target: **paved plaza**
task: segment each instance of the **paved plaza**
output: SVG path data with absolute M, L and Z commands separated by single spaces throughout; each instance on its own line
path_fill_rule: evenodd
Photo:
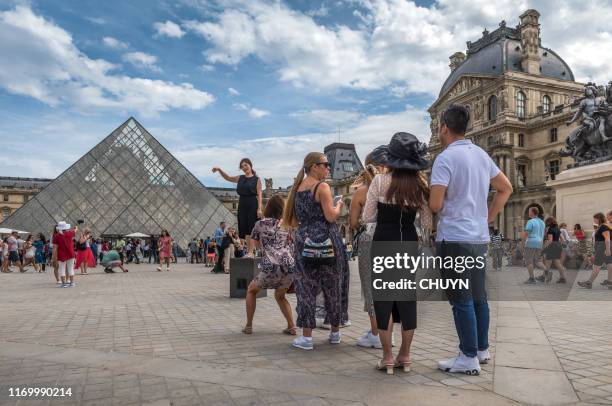
M 492 362 L 484 367 L 480 376 L 449 374 L 436 370 L 436 360 L 456 355 L 457 338 L 447 302 L 419 302 L 419 319 L 412 350 L 413 372 L 388 376 L 373 369 L 382 350 L 358 348 L 354 342 L 369 326 L 361 299 L 356 262 L 352 262 L 350 315 L 352 326 L 342 329 L 342 344 L 333 346 L 326 341 L 328 331 L 314 331 L 315 351 L 306 352 L 290 347 L 292 338 L 280 332 L 285 327 L 272 294 L 258 300 L 253 335 L 247 336 L 240 332 L 245 319 L 243 299 L 229 299 L 229 275 L 215 275 L 201 265 L 178 264 L 171 272 L 157 273 L 151 265 L 131 265 L 129 273 L 104 274 L 100 266 L 87 276 L 77 276 L 76 288 L 57 289 L 50 274 L 2 274 L 0 278 L 0 301 L 3 311 L 0 320 L 0 405 L 56 404 L 69 405 L 340 405 L 471 404 L 475 405 L 536 404 L 612 404 L 612 301 L 507 301 L 491 303 L 491 342 Z M 8 387 L 71 387 L 72 397 L 40 400 L 7 398 Z M 598 284 L 592 292 L 580 292 L 582 298 L 612 296 Z M 503 271 L 517 279 L 524 279 L 524 270 L 509 268 Z M 289 295 L 294 306 L 295 296 Z

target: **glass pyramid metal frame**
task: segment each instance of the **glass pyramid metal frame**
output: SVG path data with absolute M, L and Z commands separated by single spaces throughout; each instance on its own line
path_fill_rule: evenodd
M 175 158 L 141 125 L 134 118 L 130 118 L 70 167 L 56 179 L 3 222 L 0 226 L 27 231 L 32 233 L 41 232 L 48 236 L 57 222 L 65 221 L 75 225 L 80 218 L 85 221 L 84 226 L 90 228 L 94 236 L 120 236 L 135 232 L 157 235 L 166 227 L 182 249 L 193 237 L 202 238 L 213 235 L 215 229 L 222 220 L 230 225 L 236 223 L 235 216 L 191 173 Z

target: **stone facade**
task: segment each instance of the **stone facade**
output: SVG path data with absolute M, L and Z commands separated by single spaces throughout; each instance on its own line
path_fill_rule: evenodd
M 0 222 L 7 218 L 52 181 L 51 179 L 33 178 L 7 177 L 0 177 Z
M 540 45 L 538 15 L 536 10 L 530 10 L 521 15 L 521 24 L 514 29 L 506 27 L 505 22 L 500 23 L 500 28 L 490 33 L 485 30 L 483 37 L 475 43 L 468 42 L 467 57 L 463 62 L 457 52 L 451 58 L 451 75 L 444 85 L 439 97 L 429 109 L 431 117 L 431 137 L 429 149 L 432 160 L 442 151 L 438 136 L 439 114 L 451 103 L 464 105 L 470 110 L 471 118 L 466 136 L 487 151 L 513 184 L 514 191 L 508 203 L 494 224 L 508 238 L 519 238 L 530 206 L 537 205 L 546 216 L 556 216 L 554 191 L 545 184 L 573 162 L 572 158 L 561 158 L 558 153 L 568 135 L 575 125 L 568 127 L 565 123 L 575 111 L 578 98 L 582 96 L 583 85 L 575 82 L 570 69 L 554 52 Z M 497 73 L 486 70 L 495 68 Z
M 346 143 L 333 143 L 328 145 L 324 148 L 324 152 L 330 163 L 330 176 L 326 181 L 331 187 L 333 196 L 342 195 L 342 199 L 345 205 L 340 216 L 336 222 L 344 239 L 347 243 L 352 242 L 353 236 L 353 231 L 351 230 L 349 218 L 349 210 L 353 192 L 351 187 L 356 177 L 364 168 L 364 167 L 355 149 L 355 145 Z

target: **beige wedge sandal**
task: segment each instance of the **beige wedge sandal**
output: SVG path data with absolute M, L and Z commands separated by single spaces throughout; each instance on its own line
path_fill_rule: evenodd
M 382 359 L 378 361 L 376 367 L 377 370 L 386 370 L 386 374 L 389 375 L 393 375 L 394 373 L 394 364 L 385 364 Z

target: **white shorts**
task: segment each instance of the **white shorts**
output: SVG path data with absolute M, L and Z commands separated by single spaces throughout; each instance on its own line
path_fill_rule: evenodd
M 70 276 L 74 276 L 74 266 L 75 260 L 76 259 L 72 258 L 66 261 L 58 261 L 58 272 L 60 277 L 62 277 L 66 276 L 66 271 L 68 271 L 68 275 Z

